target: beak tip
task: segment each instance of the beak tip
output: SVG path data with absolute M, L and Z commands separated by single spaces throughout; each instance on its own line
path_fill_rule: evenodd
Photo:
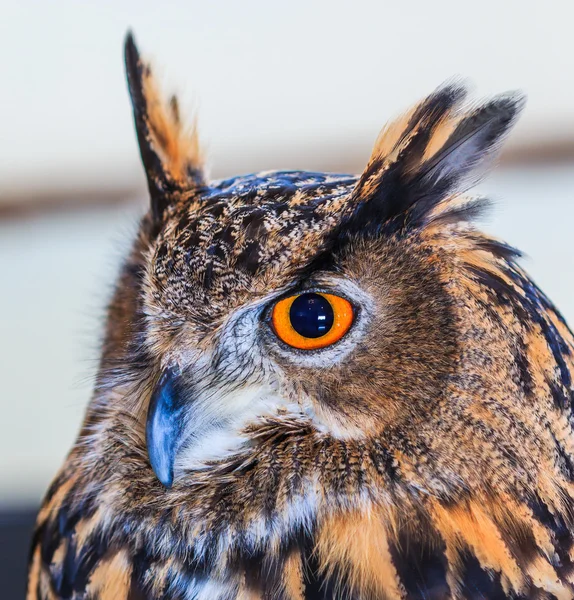
M 159 442 L 154 440 L 154 436 L 148 435 L 147 443 L 148 449 L 148 456 L 151 467 L 156 477 L 165 488 L 171 488 L 173 484 L 174 474 L 174 466 L 173 466 L 175 455 L 172 444 L 168 444 L 167 449 L 163 443 L 165 439 L 160 438 Z
M 159 481 L 165 488 L 170 489 L 173 484 L 173 470 L 169 470 L 165 469 L 161 471 L 154 469 L 154 473 Z

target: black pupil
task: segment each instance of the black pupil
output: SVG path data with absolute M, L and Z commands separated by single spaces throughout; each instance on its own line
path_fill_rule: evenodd
M 333 325 L 334 319 L 334 313 L 332 307 L 326 298 L 316 293 L 307 293 L 299 296 L 294 300 L 290 308 L 290 320 L 293 327 L 297 333 L 304 337 L 311 338 L 317 338 L 323 336 L 330 330 Z

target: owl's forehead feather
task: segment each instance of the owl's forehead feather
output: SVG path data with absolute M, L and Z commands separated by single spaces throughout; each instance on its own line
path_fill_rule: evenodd
M 230 198 L 238 197 L 247 204 L 250 198 L 256 197 L 261 198 L 269 195 L 280 194 L 286 200 L 297 193 L 307 194 L 311 197 L 315 197 L 319 194 L 324 195 L 329 193 L 336 195 L 342 191 L 348 190 L 349 185 L 354 186 L 357 180 L 356 176 L 344 174 L 290 170 L 272 170 L 212 181 L 207 192 L 207 196 L 217 196 L 221 193 Z
M 266 290 L 271 282 L 280 287 L 316 253 L 327 233 L 340 222 L 342 215 L 346 213 L 357 178 L 353 176 L 299 171 L 274 171 L 253 174 L 217 181 L 187 197 L 183 197 L 170 209 L 156 243 L 153 259 L 153 277 L 159 284 L 156 289 L 169 289 L 172 296 L 176 288 L 181 288 L 180 301 L 197 303 L 208 300 L 213 307 L 220 301 L 228 304 L 230 297 L 256 291 L 258 281 L 265 281 Z

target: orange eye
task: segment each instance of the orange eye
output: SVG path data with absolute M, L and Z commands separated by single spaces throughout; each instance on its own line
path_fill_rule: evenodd
M 330 294 L 312 292 L 292 296 L 279 301 L 274 305 L 272 313 L 272 325 L 277 336 L 285 343 L 293 347 L 304 350 L 312 350 L 322 348 L 333 344 L 342 338 L 352 325 L 354 315 L 352 306 L 346 299 Z

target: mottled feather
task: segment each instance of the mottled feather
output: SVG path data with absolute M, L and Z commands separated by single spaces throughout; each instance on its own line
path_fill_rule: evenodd
M 187 137 L 175 102 L 163 103 L 130 35 L 126 44 L 126 62 L 139 142 L 152 200 L 112 298 L 95 392 L 78 439 L 43 501 L 31 550 L 28 599 L 171 600 L 263 600 L 565 599 L 574 598 L 574 451 L 573 414 L 574 338 L 563 318 L 517 263 L 519 252 L 475 229 L 471 220 L 484 203 L 465 194 L 516 118 L 523 101 L 510 94 L 468 109 L 461 85 L 445 85 L 384 130 L 361 177 L 280 170 L 207 183 L 195 137 Z M 357 302 L 356 322 L 346 338 L 330 349 L 309 353 L 293 352 L 278 343 L 265 318 L 274 299 L 305 289 L 337 289 Z M 146 420 L 152 393 L 168 368 L 186 392 L 180 432 L 192 432 L 182 442 L 169 486 L 162 485 L 153 471 L 146 444 Z M 193 428 L 204 418 L 228 427 L 235 405 L 253 417 L 241 422 L 228 444 L 215 436 L 195 447 L 206 431 Z M 259 409 L 260 396 L 280 403 Z

